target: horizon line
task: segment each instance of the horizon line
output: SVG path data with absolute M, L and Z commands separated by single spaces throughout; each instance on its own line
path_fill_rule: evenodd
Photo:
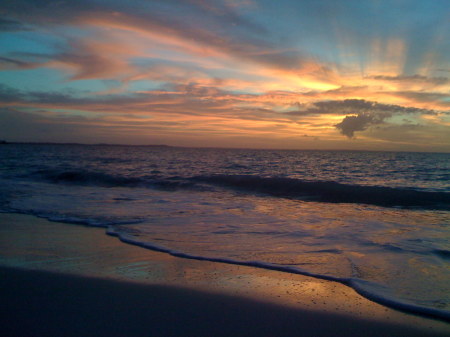
M 250 150 L 273 151 L 310 151 L 333 152 L 331 151 L 340 152 L 383 152 L 390 153 L 394 152 L 401 153 L 427 153 L 450 154 L 450 152 L 434 151 L 423 151 L 401 150 L 380 150 L 358 149 L 303 149 L 273 148 L 229 147 L 221 147 L 213 146 L 209 147 L 205 146 L 185 146 L 161 144 L 134 144 L 112 143 L 91 143 L 69 142 L 43 142 L 27 141 L 23 142 L 17 141 L 10 141 L 0 140 L 0 145 L 65 145 L 88 146 L 113 146 L 136 147 L 150 147 L 173 148 L 181 148 L 204 149 L 238 150 Z

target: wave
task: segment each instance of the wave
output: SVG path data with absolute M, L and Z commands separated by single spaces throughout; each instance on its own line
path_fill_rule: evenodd
M 450 250 L 440 249 L 436 249 L 432 251 L 434 252 L 433 253 L 442 259 L 446 260 L 450 260 Z
M 0 207 L 0 213 L 11 213 L 31 215 L 40 218 L 48 220 L 54 222 L 65 223 L 90 227 L 108 228 L 115 225 L 125 225 L 138 224 L 143 222 L 147 219 L 143 218 L 128 218 L 124 217 L 120 218 L 109 217 L 85 217 L 81 216 L 71 215 L 26 209 L 20 209 L 12 207 Z
M 292 178 L 270 177 L 264 177 L 249 175 L 213 175 L 211 176 L 198 176 L 191 178 L 195 181 L 233 188 L 242 191 L 267 194 L 272 196 L 290 198 L 297 198 L 305 200 L 334 203 L 357 203 L 374 205 L 388 207 L 415 207 L 429 209 L 450 210 L 450 193 L 446 192 L 439 192 L 421 191 L 410 189 L 394 188 L 390 187 L 357 185 L 343 184 L 331 181 L 304 181 Z
M 295 266 L 275 264 L 261 261 L 243 261 L 226 258 L 216 257 L 210 257 L 190 254 L 168 248 L 148 242 L 144 242 L 137 240 L 131 236 L 117 231 L 112 227 L 108 227 L 107 234 L 113 236 L 118 237 L 122 242 L 138 246 L 155 251 L 166 253 L 175 257 L 204 261 L 246 266 L 282 272 L 307 276 L 340 283 L 352 288 L 360 295 L 372 301 L 388 307 L 406 312 L 417 314 L 445 321 L 450 322 L 450 313 L 449 311 L 417 305 L 412 303 L 390 297 L 386 294 L 386 288 L 379 284 L 353 277 L 349 278 L 337 277 L 322 274 L 312 273 Z
M 213 189 L 211 185 L 234 189 L 240 191 L 286 198 L 295 198 L 307 201 L 313 201 L 333 203 L 356 203 L 374 205 L 386 207 L 415 207 L 424 209 L 443 210 L 450 210 L 450 192 L 422 191 L 412 189 L 387 187 L 343 184 L 332 181 L 304 181 L 299 179 L 280 177 L 263 177 L 255 175 L 216 175 L 185 177 L 178 176 L 166 177 L 156 174 L 145 175 L 137 177 L 116 175 L 102 172 L 79 170 L 37 170 L 27 176 L 55 184 L 65 184 L 106 187 L 142 187 L 173 191 L 183 189 L 202 191 L 209 191 Z
M 67 171 L 53 170 L 39 170 L 30 174 L 30 176 L 39 178 L 45 181 L 57 184 L 58 183 L 62 183 L 82 185 L 89 185 L 107 187 L 135 187 L 142 183 L 141 179 L 137 178 L 119 176 L 98 172 L 81 170 L 79 171 L 71 170 Z
M 196 189 L 195 183 L 188 181 L 184 181 L 178 178 L 180 177 L 162 178 L 156 175 L 148 175 L 140 177 L 131 177 L 123 176 L 100 172 L 83 170 L 37 170 L 27 176 L 33 178 L 56 184 L 64 184 L 88 186 L 109 187 L 126 187 L 130 188 L 141 187 L 145 187 L 165 190 L 188 189 Z

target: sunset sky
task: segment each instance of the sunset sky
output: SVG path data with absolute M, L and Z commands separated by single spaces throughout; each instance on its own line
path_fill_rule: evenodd
M 2 0 L 0 4 L 0 139 L 19 141 L 142 144 L 161 144 L 185 146 L 304 149 L 346 149 L 436 151 L 450 152 L 450 0 L 280 0 L 129 0 L 125 1 L 89 0 L 64 1 Z

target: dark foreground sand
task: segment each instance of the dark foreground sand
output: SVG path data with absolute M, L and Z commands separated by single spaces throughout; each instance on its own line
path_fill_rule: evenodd
M 28 216 L 0 214 L 0 336 L 239 336 L 450 336 L 449 324 L 391 310 L 366 300 L 345 286 L 301 276 L 237 266 L 179 259 L 121 243 L 115 238 L 106 236 L 103 229 L 54 223 Z
M 205 293 L 199 291 L 168 286 L 145 285 L 37 271 L 29 271 L 1 268 L 0 286 L 2 290 L 2 328 L 4 336 L 426 336 L 426 332 L 416 329 L 385 322 L 382 323 L 340 315 L 289 308 L 274 304 L 260 302 L 240 297 Z

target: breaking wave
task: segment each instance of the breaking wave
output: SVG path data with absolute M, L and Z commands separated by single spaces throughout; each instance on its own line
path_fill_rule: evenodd
M 69 170 L 65 171 L 57 170 L 40 170 L 33 172 L 30 176 L 33 178 L 56 184 L 64 184 L 88 186 L 109 187 L 129 187 L 127 188 L 143 187 L 167 190 L 188 189 L 195 189 L 195 184 L 192 182 L 180 180 L 178 177 L 174 177 L 163 179 L 155 175 L 149 175 L 138 177 L 123 176 L 100 172 L 80 170 L 81 171 Z
M 198 176 L 193 178 L 193 180 L 222 186 L 229 187 L 243 191 L 266 194 L 279 197 L 292 198 L 299 198 L 305 200 L 334 203 L 358 203 L 375 205 L 387 207 L 413 207 L 448 210 L 450 209 L 450 193 L 444 192 L 433 192 L 387 187 L 374 186 L 352 185 L 343 184 L 331 181 L 305 181 L 292 178 L 268 177 L 264 177 L 248 175 L 214 175 L 210 176 Z
M 256 175 L 217 175 L 186 177 L 177 176 L 165 177 L 155 174 L 136 176 L 123 176 L 100 172 L 80 170 L 40 170 L 32 173 L 30 177 L 56 184 L 67 184 L 106 187 L 126 187 L 130 188 L 139 187 L 172 190 L 188 189 L 197 190 L 211 190 L 213 186 L 232 189 L 243 192 L 261 194 L 284 198 L 295 198 L 307 201 L 312 201 L 332 203 L 357 203 L 388 207 L 415 207 L 423 209 L 450 210 L 450 193 L 388 187 L 344 184 L 332 181 L 306 181 L 294 178 L 278 177 L 263 177 Z

